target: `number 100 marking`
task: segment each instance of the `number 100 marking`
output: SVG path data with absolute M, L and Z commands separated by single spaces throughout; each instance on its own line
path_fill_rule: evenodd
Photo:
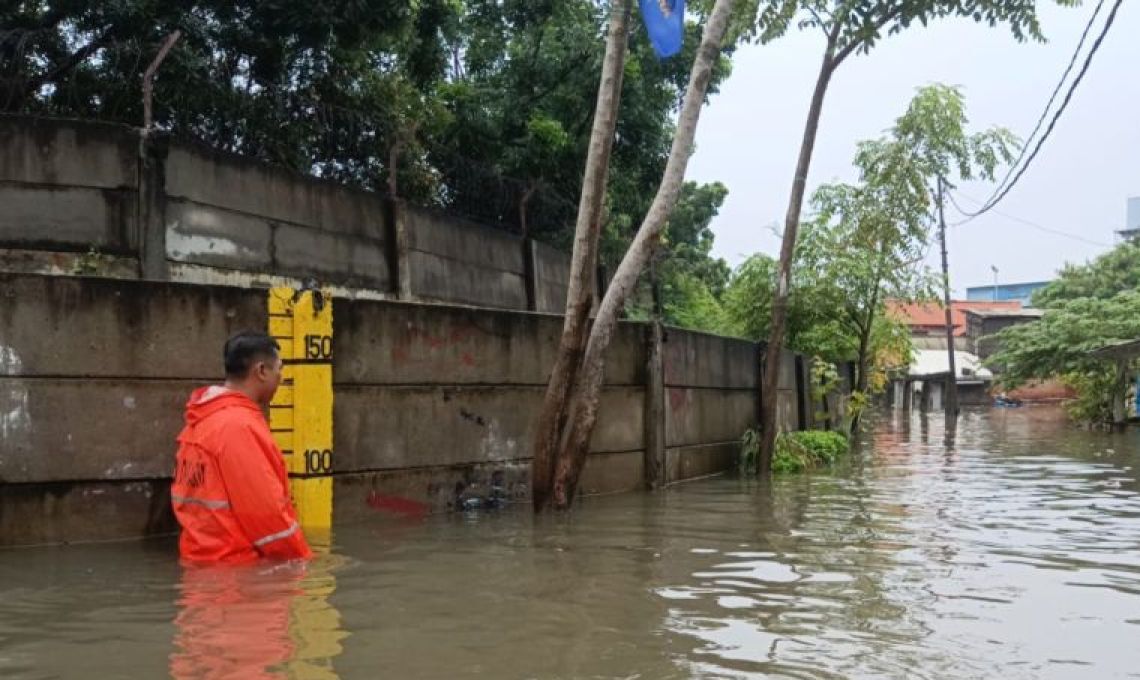
M 327 449 L 321 450 L 313 449 L 304 451 L 305 470 L 306 474 L 323 473 L 329 473 L 332 469 L 332 465 L 333 453 L 331 449 Z

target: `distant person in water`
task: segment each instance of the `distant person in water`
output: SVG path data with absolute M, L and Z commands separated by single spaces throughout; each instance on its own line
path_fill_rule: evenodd
M 283 364 L 276 340 L 261 332 L 244 332 L 231 337 L 224 345 L 225 384 L 195 389 L 186 405 L 185 426 L 178 438 L 179 445 L 171 496 L 174 512 L 181 526 L 180 551 L 182 559 L 193 562 L 249 562 L 261 558 L 292 559 L 312 556 L 299 525 L 289 492 L 288 481 L 282 453 L 275 444 L 264 414 L 281 381 Z

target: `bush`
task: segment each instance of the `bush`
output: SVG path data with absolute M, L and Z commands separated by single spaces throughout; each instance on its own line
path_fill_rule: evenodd
M 783 433 L 777 437 L 775 454 L 773 460 L 773 472 L 783 473 L 800 472 L 827 465 L 831 465 L 849 450 L 849 444 L 847 439 L 841 432 L 812 430 L 799 432 Z M 741 440 L 740 467 L 743 474 L 753 474 L 757 472 L 760 440 L 759 430 L 747 430 Z
M 773 460 L 773 471 L 779 473 L 800 472 L 827 465 L 831 465 L 849 450 L 849 444 L 847 438 L 839 432 L 813 430 L 800 432 L 782 433 L 777 437 L 775 454 Z

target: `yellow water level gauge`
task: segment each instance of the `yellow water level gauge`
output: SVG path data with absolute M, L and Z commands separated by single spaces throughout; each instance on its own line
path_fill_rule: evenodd
M 333 343 L 332 300 L 328 294 L 316 289 L 295 290 L 288 287 L 277 287 L 269 291 L 269 332 L 280 344 L 284 368 L 283 382 L 270 406 L 270 426 L 275 439 L 285 458 L 300 523 L 304 529 L 329 530 L 332 519 L 332 474 L 335 458 L 333 447 Z

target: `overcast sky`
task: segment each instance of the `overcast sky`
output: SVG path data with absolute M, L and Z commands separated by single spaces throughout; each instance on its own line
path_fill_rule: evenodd
M 950 232 L 951 277 L 956 296 L 965 297 L 965 287 L 992 284 L 991 265 L 998 267 L 1000 283 L 1049 279 L 1065 261 L 1081 262 L 1108 249 L 1125 220 L 1126 199 L 1140 192 L 1140 0 L 1126 0 L 1067 110 L 1027 173 L 996 210 Z M 1089 0 L 1080 8 L 1060 8 L 1044 0 L 1039 3 L 1047 43 L 1017 43 L 1007 31 L 960 20 L 945 21 L 885 39 L 871 54 L 851 58 L 839 68 L 828 93 L 808 183 L 810 192 L 822 182 L 856 179 L 851 163 L 857 140 L 878 137 L 903 112 L 917 87 L 933 82 L 962 86 L 974 130 L 1001 124 L 1023 138 L 1029 134 L 1074 49 L 1095 3 Z M 811 90 L 819 65 L 823 36 L 801 31 L 768 46 L 746 46 L 735 53 L 733 74 L 703 113 L 688 177 L 700 181 L 722 181 L 730 194 L 713 227 L 716 237 L 714 253 L 735 265 L 754 252 L 778 253 L 779 241 L 771 227 L 782 223 Z M 993 191 L 987 184 L 961 185 L 959 195 L 984 201 Z M 1018 220 L 1029 221 L 1047 229 L 1071 232 L 1100 245 L 1048 233 Z M 1109 0 L 1098 18 L 1098 27 L 1112 4 Z M 937 249 L 931 249 L 930 264 L 937 266 Z

